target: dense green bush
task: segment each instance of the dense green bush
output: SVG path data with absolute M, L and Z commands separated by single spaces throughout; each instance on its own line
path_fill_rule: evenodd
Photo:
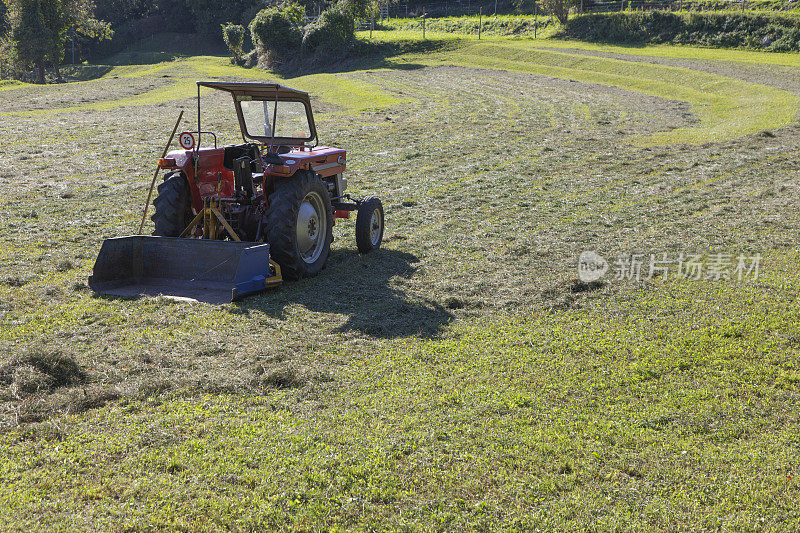
M 14 43 L 3 36 L 0 40 L 0 80 L 16 78 L 18 79 L 22 77 L 24 73 L 20 68 L 20 63 L 17 58 Z
M 338 0 L 334 7 L 343 12 L 348 13 L 355 19 L 359 19 L 368 20 L 372 18 L 378 18 L 380 15 L 379 2 L 376 0 Z
M 295 4 L 286 4 L 261 10 L 251 22 L 249 26 L 253 43 L 255 47 L 262 66 L 272 66 L 280 61 L 280 59 L 287 51 L 300 48 L 303 38 L 302 25 L 305 15 L 304 7 Z
M 233 64 L 240 65 L 244 63 L 243 51 L 245 36 L 245 28 L 241 25 L 237 25 L 230 23 L 222 25 L 223 39 L 231 55 L 231 61 Z
M 659 43 L 688 44 L 719 47 L 759 48 L 772 51 L 800 51 L 800 20 L 796 17 L 776 14 L 720 13 L 676 13 L 655 11 L 651 12 L 627 12 L 583 15 L 572 18 L 564 27 L 562 36 L 594 42 L 625 43 Z
M 351 46 L 355 39 L 355 23 L 353 17 L 346 8 L 340 5 L 336 5 L 323 12 L 316 23 L 307 27 L 303 39 L 303 48 L 311 52 L 322 48 L 333 51 L 339 51 Z

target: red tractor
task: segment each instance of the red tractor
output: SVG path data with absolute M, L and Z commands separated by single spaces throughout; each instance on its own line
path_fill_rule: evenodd
M 356 241 L 359 252 L 366 253 L 379 249 L 385 228 L 382 202 L 374 196 L 356 200 L 346 194 L 346 150 L 319 145 L 309 94 L 275 84 L 254 83 L 198 82 L 198 131 L 180 133 L 181 150 L 170 152 L 159 161 L 159 167 L 167 171 L 153 204 L 154 237 L 134 236 L 105 241 L 89 284 L 98 292 L 119 295 L 162 294 L 205 298 L 204 293 L 233 290 L 231 297 L 243 296 L 286 279 L 295 280 L 319 274 L 329 258 L 335 218 L 346 218 L 356 210 Z M 231 93 L 244 143 L 218 148 L 216 134 L 202 130 L 200 122 L 200 86 Z M 214 147 L 200 148 L 202 139 L 213 138 Z

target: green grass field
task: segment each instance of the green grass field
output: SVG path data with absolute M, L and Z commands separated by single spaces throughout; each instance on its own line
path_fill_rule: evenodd
M 44 86 L 9 83 L 0 86 L 0 206 L 0 354 L 0 531 L 516 530 L 605 531 L 794 531 L 800 528 L 800 377 L 799 128 L 800 94 L 796 55 L 670 47 L 623 48 L 558 41 L 502 38 L 408 41 L 410 33 L 375 34 L 395 55 L 367 55 L 318 72 L 280 75 L 230 66 L 224 57 L 172 54 L 143 46 L 74 75 L 86 81 Z M 351 193 L 382 196 L 389 226 L 379 253 L 357 256 L 352 221 L 337 222 L 332 258 L 322 275 L 222 307 L 152 297 L 134 300 L 94 296 L 85 286 L 102 239 L 135 233 L 154 165 L 181 107 L 188 113 L 183 128 L 193 130 L 195 80 L 215 78 L 279 81 L 312 92 L 322 143 L 347 148 Z M 730 279 L 680 279 L 672 274 L 616 279 L 614 258 L 634 254 L 678 257 L 680 253 L 700 255 L 706 263 L 727 253 Z M 223 145 L 239 138 L 229 97 L 205 92 L 204 127 L 219 132 Z M 592 249 L 613 264 L 603 283 L 577 282 L 579 255 Z M 759 275 L 737 279 L 735 257 L 761 255 Z

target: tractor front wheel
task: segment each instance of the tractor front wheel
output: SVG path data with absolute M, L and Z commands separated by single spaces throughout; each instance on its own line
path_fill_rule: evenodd
M 356 228 L 356 241 L 358 250 L 362 255 L 373 251 L 379 248 L 382 241 L 384 230 L 384 214 L 382 203 L 378 197 L 367 197 L 360 204 L 357 211 Z
M 330 248 L 333 237 L 333 212 L 327 186 L 311 171 L 300 171 L 290 178 L 278 179 L 275 184 L 275 190 L 269 197 L 269 209 L 266 215 L 270 253 L 280 266 L 284 277 L 291 280 L 295 280 L 316 275 L 324 268 L 330 254 Z
M 158 194 L 153 203 L 155 209 L 151 219 L 155 224 L 154 236 L 179 237 L 186 227 L 192 220 L 193 216 L 191 208 L 191 197 L 188 182 L 181 172 L 174 172 L 165 176 L 164 180 L 158 187 Z

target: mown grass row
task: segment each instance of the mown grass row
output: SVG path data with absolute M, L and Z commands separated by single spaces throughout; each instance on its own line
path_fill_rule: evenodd
M 418 61 L 428 64 L 451 64 L 531 73 L 584 82 L 608 85 L 656 96 L 690 103 L 701 120 L 700 124 L 657 134 L 639 141 L 645 144 L 700 143 L 727 139 L 765 129 L 777 128 L 792 122 L 800 109 L 800 100 L 793 94 L 787 91 L 682 68 L 548 51 L 539 49 L 542 44 L 535 41 L 494 42 L 488 41 L 484 43 L 471 42 L 455 51 L 403 58 L 409 62 Z
M 590 83 L 597 83 L 689 103 L 701 120 L 700 124 L 654 135 L 640 141 L 647 144 L 696 143 L 722 140 L 767 129 L 778 128 L 792 121 L 800 109 L 800 99 L 787 91 L 688 69 L 546 50 L 542 47 L 568 47 L 574 45 L 557 41 L 522 41 L 489 39 L 485 42 L 469 41 L 453 41 L 436 53 L 407 53 L 390 59 L 395 64 L 449 64 L 524 72 Z M 130 67 L 112 70 L 107 76 L 145 76 L 168 71 L 176 80 L 167 86 L 127 98 L 89 103 L 70 108 L 4 112 L 0 115 L 44 115 L 73 110 L 106 110 L 118 106 L 144 105 L 191 97 L 195 93 L 194 82 L 197 78 L 234 76 L 268 80 L 281 79 L 297 88 L 313 92 L 328 101 L 354 110 L 377 109 L 409 100 L 409 96 L 399 96 L 359 78 L 357 66 L 353 75 L 314 74 L 289 78 L 255 69 L 244 69 L 226 64 L 219 58 L 209 56 L 168 63 L 146 68 Z M 772 64 L 795 64 L 794 55 L 710 50 L 696 52 L 709 59 L 760 62 L 766 56 L 773 58 Z M 635 55 L 649 53 L 663 57 L 682 57 L 687 52 L 679 47 L 661 47 L 652 51 L 632 50 Z M 378 38 L 390 41 L 407 38 L 407 33 L 381 32 Z M 604 50 L 590 45 L 575 44 L 578 48 Z M 362 59 L 361 68 L 368 67 L 370 60 L 369 56 Z M 617 47 L 607 50 L 618 52 L 630 50 Z M 34 92 L 48 89 L 30 88 Z

